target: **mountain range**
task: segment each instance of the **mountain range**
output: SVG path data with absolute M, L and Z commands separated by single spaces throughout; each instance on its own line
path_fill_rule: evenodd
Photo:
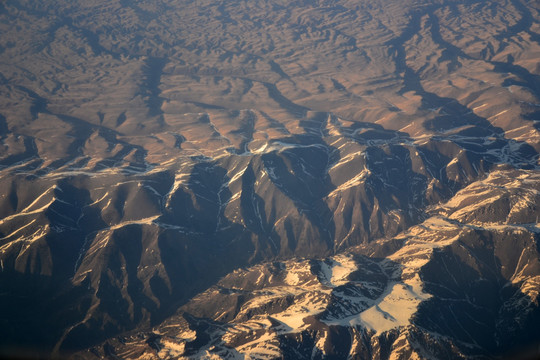
M 8 358 L 133 359 L 532 359 L 540 355 L 540 71 L 540 4 L 534 0 L 309 0 L 293 2 L 278 0 L 211 1 L 207 0 L 67 1 L 43 2 L 12 0 L 0 4 L 0 279 L 0 356 Z

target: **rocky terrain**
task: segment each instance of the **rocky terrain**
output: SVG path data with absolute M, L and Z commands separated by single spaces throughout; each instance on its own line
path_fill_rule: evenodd
M 540 4 L 533 0 L 377 0 L 287 1 L 273 0 L 213 1 L 69 1 L 41 2 L 17 0 L 0 3 L 0 306 L 0 357 L 142 358 L 368 359 L 533 357 L 538 354 L 540 310 Z
M 475 182 L 458 192 L 450 201 L 432 209 L 430 217 L 394 237 L 359 245 L 337 255 L 319 259 L 300 259 L 270 262 L 234 271 L 181 307 L 177 315 L 171 317 L 150 332 L 124 336 L 73 358 L 100 358 L 108 355 L 123 358 L 175 358 L 274 359 L 278 358 L 295 359 L 384 359 L 458 359 L 465 358 L 486 359 L 499 354 L 529 355 L 527 347 L 539 339 L 540 263 L 539 251 L 540 227 L 530 217 L 530 209 L 540 206 L 538 175 L 513 171 L 493 171 L 486 179 Z M 490 218 L 482 219 L 482 214 L 490 214 Z

